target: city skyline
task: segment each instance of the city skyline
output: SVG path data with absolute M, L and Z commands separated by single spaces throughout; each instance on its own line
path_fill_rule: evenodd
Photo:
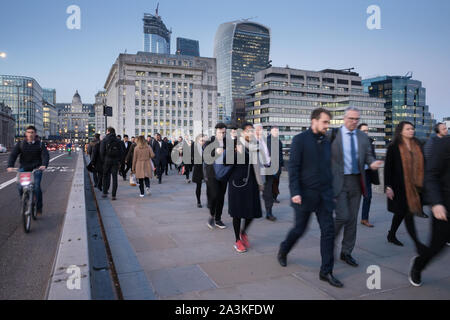
M 343 1 L 322 1 L 315 3 L 279 1 L 275 7 L 271 1 L 256 1 L 219 3 L 200 0 L 193 3 L 185 3 L 181 1 L 160 1 L 159 11 L 167 27 L 173 29 L 172 48 L 177 37 L 182 37 L 199 40 L 202 56 L 212 58 L 215 32 L 221 23 L 256 16 L 252 21 L 266 25 L 272 30 L 271 58 L 273 66 L 318 70 L 329 68 L 340 69 L 354 67 L 363 79 L 379 75 L 405 75 L 408 71 L 427 88 L 427 100 L 430 110 L 438 121 L 448 115 L 446 97 L 446 76 L 450 71 L 448 63 L 450 44 L 441 37 L 450 31 L 450 23 L 446 17 L 450 12 L 450 3 L 436 2 L 431 5 L 417 1 Z M 33 77 L 44 87 L 56 88 L 57 103 L 70 101 L 76 88 L 88 103 L 94 103 L 95 93 L 103 89 L 104 80 L 115 58 L 126 49 L 128 53 L 142 52 L 142 17 L 145 12 L 154 12 L 158 1 L 136 1 L 124 3 L 119 1 L 98 1 L 91 3 L 85 0 L 75 1 L 56 1 L 17 3 L 13 2 L 2 3 L 0 15 L 0 52 L 7 52 L 7 57 L 0 60 L 0 73 Z M 81 30 L 69 30 L 66 26 L 67 15 L 66 10 L 72 3 L 81 7 Z M 369 30 L 366 26 L 367 15 L 366 10 L 372 3 L 381 7 L 381 30 Z M 34 36 L 29 35 L 31 29 Z

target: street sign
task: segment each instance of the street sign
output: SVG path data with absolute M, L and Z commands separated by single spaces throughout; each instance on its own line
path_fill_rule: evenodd
M 112 107 L 108 106 L 105 105 L 103 109 L 103 114 L 106 118 L 106 116 L 112 117 Z

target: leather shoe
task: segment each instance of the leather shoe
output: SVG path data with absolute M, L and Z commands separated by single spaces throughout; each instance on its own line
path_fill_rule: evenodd
M 356 267 L 358 266 L 358 264 L 350 254 L 345 254 L 341 253 L 340 259 L 342 260 L 351 266 Z
M 321 272 L 319 275 L 320 280 L 328 282 L 331 285 L 335 287 L 341 288 L 343 287 L 343 283 L 341 282 L 332 275 L 332 273 L 324 274 Z
M 271 215 L 267 215 L 266 218 L 267 219 L 271 221 L 276 221 L 277 220 L 275 216 Z
M 282 253 L 283 252 L 279 251 L 277 257 L 279 263 L 282 267 L 286 267 L 287 265 L 287 255 Z
M 279 203 L 281 202 L 277 199 L 274 199 L 274 203 L 280 204 Z
M 361 220 L 361 224 L 366 226 L 367 227 L 372 228 L 375 226 L 371 224 L 370 224 L 368 220 Z

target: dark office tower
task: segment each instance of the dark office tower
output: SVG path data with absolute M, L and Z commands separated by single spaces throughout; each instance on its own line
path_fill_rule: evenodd
M 217 72 L 219 99 L 219 109 L 223 114 L 223 119 L 228 122 L 242 123 L 245 118 L 245 92 L 251 88 L 251 83 L 254 79 L 255 73 L 267 68 L 269 60 L 270 44 L 270 29 L 260 24 L 245 20 L 225 23 L 219 26 L 215 36 L 214 55 L 217 61 Z
M 158 6 L 154 15 L 145 13 L 143 18 L 144 26 L 144 52 L 158 53 L 163 54 L 170 54 L 170 47 L 171 31 L 169 31 L 161 19 L 158 13 Z
M 182 55 L 199 57 L 200 56 L 199 49 L 199 42 L 200 41 L 183 38 L 177 38 L 177 49 L 176 54 Z
M 385 105 L 386 111 L 385 119 L 386 127 L 386 142 L 391 141 L 396 126 L 402 121 L 409 121 L 414 124 L 416 132 L 416 137 L 422 140 L 428 138 L 432 130 L 433 123 L 429 108 L 426 104 L 426 89 L 422 87 L 422 82 L 411 79 L 413 76 L 382 76 L 377 78 L 366 79 L 362 81 L 365 89 L 372 97 L 384 98 L 386 101 Z

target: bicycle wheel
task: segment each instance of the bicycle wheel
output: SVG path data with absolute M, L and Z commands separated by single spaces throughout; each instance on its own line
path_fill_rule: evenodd
M 28 209 L 29 205 L 29 196 L 30 196 L 28 191 L 26 191 L 23 193 L 22 200 L 22 214 L 24 230 L 27 233 L 29 233 L 31 224 L 31 214 L 30 214 Z

